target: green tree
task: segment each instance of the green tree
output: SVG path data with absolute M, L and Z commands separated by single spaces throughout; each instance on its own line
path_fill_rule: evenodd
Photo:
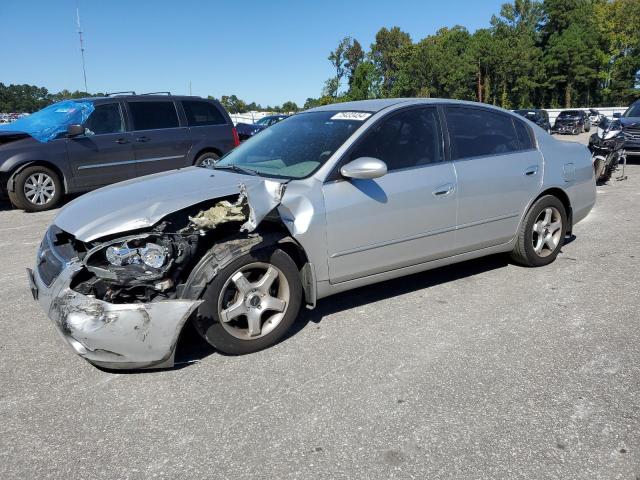
M 247 107 L 246 103 L 235 95 L 227 96 L 228 95 L 223 95 L 220 100 L 220 102 L 225 108 L 228 112 L 233 114 L 238 113 L 247 112 Z
M 390 95 L 397 77 L 398 67 L 396 59 L 398 51 L 404 46 L 411 45 L 411 39 L 408 33 L 404 32 L 397 26 L 390 29 L 382 28 L 376 34 L 375 41 L 371 46 L 370 56 L 379 73 L 382 78 L 381 92 L 382 96 L 386 96 Z
M 597 23 L 601 27 L 603 36 L 606 40 L 605 46 L 604 73 L 602 84 L 602 95 L 606 102 L 613 104 L 627 104 L 636 99 L 640 94 L 638 87 L 640 68 L 640 2 L 636 0 L 617 0 L 597 5 Z
M 296 103 L 292 101 L 286 101 L 288 102 L 284 102 L 281 108 L 281 111 L 285 113 L 296 112 L 299 110 L 299 109 Z
M 350 88 L 347 94 L 347 98 L 350 100 L 362 100 L 376 98 L 379 94 L 379 77 L 377 73 L 375 65 L 369 61 L 363 61 L 365 62 L 359 63 L 354 73 L 350 79 Z
M 335 70 L 335 77 L 328 80 L 325 84 L 326 91 L 329 96 L 337 97 L 341 84 L 342 79 L 346 72 L 347 53 L 350 47 L 352 41 L 350 37 L 344 37 L 339 43 L 335 50 L 329 53 L 328 58 Z
M 346 50 L 345 55 L 345 67 L 347 71 L 348 83 L 349 87 L 351 87 L 353 82 L 354 77 L 357 69 L 364 59 L 364 55 L 365 55 L 360 43 L 355 39 L 350 39 L 350 42 Z
M 576 105 L 591 103 L 603 68 L 604 53 L 597 23 L 597 5 L 602 0 L 545 0 L 543 4 L 544 16 L 542 31 L 543 36 L 544 62 L 551 84 L 552 98 L 561 103 L 566 108 Z
M 492 31 L 493 49 L 491 55 L 494 91 L 493 96 L 494 102 L 506 108 L 525 107 L 530 107 L 539 100 L 539 89 L 545 81 L 544 67 L 542 61 L 542 51 L 539 45 L 540 36 L 538 30 L 543 18 L 542 4 L 529 0 L 517 0 L 502 6 L 499 16 L 492 16 Z

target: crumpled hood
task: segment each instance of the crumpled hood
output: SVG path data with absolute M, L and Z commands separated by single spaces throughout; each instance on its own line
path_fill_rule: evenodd
M 239 184 L 244 183 L 248 188 L 261 182 L 262 178 L 220 170 L 213 170 L 197 167 L 187 168 L 159 173 L 129 180 L 95 190 L 76 199 L 64 207 L 55 218 L 54 223 L 63 230 L 73 235 L 80 241 L 88 242 L 106 236 L 152 226 L 169 214 L 201 202 L 239 193 Z

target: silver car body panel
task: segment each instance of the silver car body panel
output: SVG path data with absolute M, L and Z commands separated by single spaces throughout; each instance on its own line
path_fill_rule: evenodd
M 41 279 L 37 268 L 28 272 L 37 291 L 37 299 L 42 308 L 52 321 L 61 337 L 76 353 L 94 364 L 107 368 L 156 368 L 173 366 L 173 361 L 178 338 L 186 321 L 194 310 L 201 304 L 201 300 L 169 300 L 147 303 L 123 304 L 112 304 L 73 291 L 69 286 L 73 277 L 83 267 L 80 261 L 70 261 L 48 288 Z
M 153 226 L 167 215 L 198 203 L 245 192 L 251 215 L 242 228 L 247 231 L 257 228 L 264 217 L 275 209 L 285 226 L 304 250 L 309 261 L 302 273 L 311 302 L 335 293 L 465 260 L 512 249 L 518 228 L 531 204 L 543 193 L 551 189 L 562 192 L 568 199 L 574 224 L 583 219 L 595 204 L 595 183 L 589 153 L 585 146 L 555 140 L 543 130 L 528 122 L 536 137 L 536 148 L 528 151 L 445 162 L 393 171 L 372 180 L 337 179 L 333 174 L 347 151 L 374 124 L 389 113 L 408 106 L 443 104 L 478 104 L 466 102 L 431 99 L 389 99 L 322 106 L 317 111 L 364 111 L 372 114 L 356 131 L 315 173 L 305 179 L 280 181 L 219 170 L 192 168 L 152 175 L 103 188 L 76 200 L 65 207 L 54 221 L 57 226 L 85 242 Z M 93 363 L 145 367 L 170 362 L 179 329 L 197 305 L 197 300 L 174 300 L 144 304 L 115 305 L 82 296 L 68 288 L 76 267 L 72 265 L 48 288 L 34 274 L 43 307 L 64 335 L 82 344 L 84 350 L 73 347 Z M 141 358 L 136 349 L 143 345 L 136 328 L 147 314 L 151 325 L 147 338 L 153 343 L 154 356 Z M 94 329 L 104 314 L 118 318 L 113 325 Z M 122 343 L 120 350 L 108 348 L 109 342 Z M 104 349 L 120 355 L 106 360 Z M 521 120 L 516 114 L 496 109 Z M 129 329 L 120 330 L 114 327 L 118 324 Z M 122 337 L 127 330 L 132 339 Z M 107 337 L 94 337 L 95 331 Z

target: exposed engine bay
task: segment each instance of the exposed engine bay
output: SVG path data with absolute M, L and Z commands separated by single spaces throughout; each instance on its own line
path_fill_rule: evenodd
M 251 222 L 256 216 L 249 205 L 247 191 L 243 184 L 239 186 L 240 193 L 235 196 L 201 203 L 171 214 L 156 225 L 139 233 L 131 232 L 127 235 L 85 243 L 74 240 L 74 248 L 85 267 L 74 279 L 72 288 L 79 293 L 112 303 L 148 302 L 176 298 L 179 286 L 184 283 L 193 267 L 216 241 L 254 230 L 256 226 Z M 283 193 L 280 187 L 278 195 Z

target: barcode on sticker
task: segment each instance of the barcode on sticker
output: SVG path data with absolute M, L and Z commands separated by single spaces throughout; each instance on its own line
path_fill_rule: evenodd
M 331 120 L 348 120 L 363 121 L 369 118 L 373 114 L 364 112 L 340 112 L 331 117 Z

